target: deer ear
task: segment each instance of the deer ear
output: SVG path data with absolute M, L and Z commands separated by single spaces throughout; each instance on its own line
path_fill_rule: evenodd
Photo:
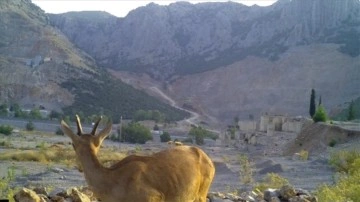
M 73 141 L 77 139 L 79 137 L 73 133 L 73 132 L 64 120 L 62 120 L 61 123 L 61 128 L 64 133 L 65 134 L 73 140 Z
M 102 142 L 110 133 L 112 129 L 112 123 L 110 120 L 105 127 L 106 128 L 104 128 L 98 133 L 96 137 L 97 137 L 97 146 L 99 146 Z

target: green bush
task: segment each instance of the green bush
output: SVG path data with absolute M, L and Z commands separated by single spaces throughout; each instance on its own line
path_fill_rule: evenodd
M 319 201 L 332 202 L 333 201 L 359 201 L 360 197 L 360 167 L 356 167 L 356 171 L 352 173 L 349 173 L 349 175 L 342 176 L 338 182 L 334 185 L 328 186 L 330 185 L 323 185 L 318 188 L 316 192 L 316 195 Z M 357 159 L 356 162 L 359 162 L 360 159 Z
M 189 136 L 194 137 L 195 139 L 196 144 L 200 145 L 204 144 L 204 138 L 207 137 L 216 140 L 217 136 L 217 135 L 199 126 L 192 126 L 192 127 L 189 132 Z
M 328 117 L 324 107 L 321 105 L 320 104 L 317 110 L 316 108 L 316 111 L 313 117 L 313 121 L 316 122 L 326 122 L 328 119 Z
M 29 121 L 26 125 L 25 127 L 27 131 L 31 131 L 35 130 L 35 127 L 32 121 Z
M 349 171 L 355 169 L 351 166 L 353 166 L 355 161 L 359 159 L 360 159 L 360 152 L 355 150 L 350 150 L 352 151 L 341 151 L 334 153 L 333 152 L 330 156 L 329 164 L 333 166 L 334 167 L 336 171 L 341 172 L 349 173 Z
M 151 131 L 149 129 L 142 125 L 136 122 L 132 122 L 127 126 L 123 126 L 122 131 L 124 135 L 124 138 L 125 142 L 136 143 L 144 144 L 147 141 L 152 139 Z
M 0 125 L 0 133 L 1 133 L 8 136 L 8 135 L 12 135 L 11 134 L 13 130 L 14 129 L 10 126 L 8 125 Z
M 259 183 L 255 186 L 255 190 L 258 190 L 262 192 L 267 189 L 270 188 L 274 189 L 278 189 L 284 186 L 285 185 L 289 185 L 289 183 L 287 179 L 275 173 L 268 173 L 264 179 Z
M 160 138 L 161 142 L 167 142 L 171 140 L 170 134 L 168 132 L 164 132 L 164 133 L 160 135 Z
M 337 141 L 334 139 L 333 139 L 327 144 L 331 147 L 334 147 L 336 145 Z
M 316 191 L 316 195 L 319 201 L 359 201 L 360 197 L 360 152 L 355 150 L 349 151 L 342 151 L 335 153 L 331 154 L 329 163 L 339 172 L 342 173 L 339 180 L 333 185 L 323 185 L 319 187 Z
M 57 127 L 57 128 L 55 132 L 56 135 L 64 135 L 64 134 L 60 127 Z

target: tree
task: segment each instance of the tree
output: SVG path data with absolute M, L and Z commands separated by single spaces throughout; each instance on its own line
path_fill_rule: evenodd
M 152 139 L 151 131 L 147 128 L 139 123 L 135 122 L 133 122 L 126 126 L 123 126 L 122 131 L 122 132 L 124 135 L 124 140 L 127 142 L 134 143 L 138 143 L 143 144 L 147 141 Z
M 39 108 L 35 107 L 37 108 L 33 108 L 30 112 L 30 114 L 29 114 L 31 118 L 37 119 L 41 119 L 42 117 L 41 113 L 40 112 Z
M 171 140 L 171 137 L 169 133 L 168 132 L 164 132 L 164 133 L 160 135 L 160 138 L 161 142 L 167 142 Z
M 156 123 L 155 126 L 153 128 L 154 131 L 159 131 L 160 129 L 158 125 Z
M 350 121 L 355 119 L 354 103 L 354 101 L 352 100 L 348 108 L 348 113 L 347 120 Z
M 316 111 L 315 96 L 315 91 L 313 88 L 311 91 L 310 104 L 309 113 L 311 117 L 313 117 Z
M 313 117 L 314 122 L 326 122 L 328 119 L 327 114 L 324 107 L 321 104 L 316 111 Z
M 60 119 L 61 117 L 61 113 L 60 113 L 56 111 L 52 110 L 49 115 L 49 119 L 51 120 L 56 119 Z
M 25 127 L 27 131 L 32 131 L 36 128 L 35 127 L 32 121 L 29 121 L 26 125 Z
M 319 100 L 318 106 L 320 106 L 322 103 L 322 97 L 320 95 Z
M 157 123 L 165 121 L 164 120 L 164 115 L 160 112 L 161 111 L 156 110 L 152 111 L 151 115 L 153 116 L 151 117 L 152 119 L 153 120 Z
M 8 108 L 7 104 L 3 104 L 1 105 L 0 106 L 0 116 L 7 116 L 8 114 Z
M 208 132 L 207 130 L 202 128 L 203 127 L 198 126 L 197 128 L 197 126 L 193 126 L 190 130 L 189 132 L 189 136 L 191 136 L 195 138 L 195 140 L 196 144 L 201 145 L 205 144 L 204 143 L 204 136 L 205 138 Z

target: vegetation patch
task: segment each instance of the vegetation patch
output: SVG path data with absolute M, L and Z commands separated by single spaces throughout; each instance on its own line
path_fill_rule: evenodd
M 16 150 L 11 150 L 4 152 L 0 154 L 0 160 L 23 161 L 33 161 L 43 163 L 45 164 L 50 163 L 60 163 L 69 166 L 75 166 L 77 162 L 76 163 L 76 158 L 74 150 L 72 148 L 61 145 L 53 145 L 49 146 L 43 142 L 38 144 L 36 149 Z M 126 154 L 113 151 L 110 149 L 104 149 L 99 152 L 99 158 L 102 163 L 106 163 L 118 161 L 126 157 Z
M 11 134 L 13 130 L 13 128 L 9 125 L 0 125 L 0 133 L 6 135 L 6 136 L 11 135 Z
M 260 183 L 256 184 L 255 189 L 262 192 L 269 188 L 275 189 L 279 189 L 284 186 L 287 185 L 289 185 L 289 183 L 287 179 L 275 173 L 268 173 L 265 177 Z
M 330 163 L 336 170 L 342 174 L 338 180 L 335 185 L 323 185 L 318 188 L 316 192 L 317 198 L 318 196 L 319 201 L 359 201 L 360 197 L 360 152 L 353 150 L 351 151 L 342 151 L 332 154 L 330 159 Z
M 70 79 L 67 81 L 62 83 L 61 86 L 67 89 L 77 96 L 75 96 L 75 101 L 72 106 L 66 107 L 63 109 L 66 115 L 72 117 L 76 114 L 82 113 L 86 116 L 90 116 L 94 114 L 101 114 L 112 118 L 113 122 L 118 122 L 122 116 L 125 119 L 132 119 L 135 113 L 139 110 L 149 111 L 150 110 L 156 110 L 164 114 L 165 121 L 174 121 L 183 119 L 189 116 L 189 113 L 172 107 L 150 96 L 143 92 L 138 90 L 111 77 L 110 75 L 104 73 L 101 75 L 95 75 L 93 80 L 80 78 L 76 79 Z

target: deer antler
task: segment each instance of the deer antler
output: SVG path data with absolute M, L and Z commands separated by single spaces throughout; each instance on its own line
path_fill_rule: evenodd
M 83 134 L 82 126 L 80 120 L 80 118 L 77 114 L 76 117 L 76 122 L 78 130 L 78 133 L 77 133 L 79 136 Z
M 100 116 L 96 123 L 95 123 L 91 133 L 91 135 L 95 135 L 97 128 L 102 118 L 102 116 Z

